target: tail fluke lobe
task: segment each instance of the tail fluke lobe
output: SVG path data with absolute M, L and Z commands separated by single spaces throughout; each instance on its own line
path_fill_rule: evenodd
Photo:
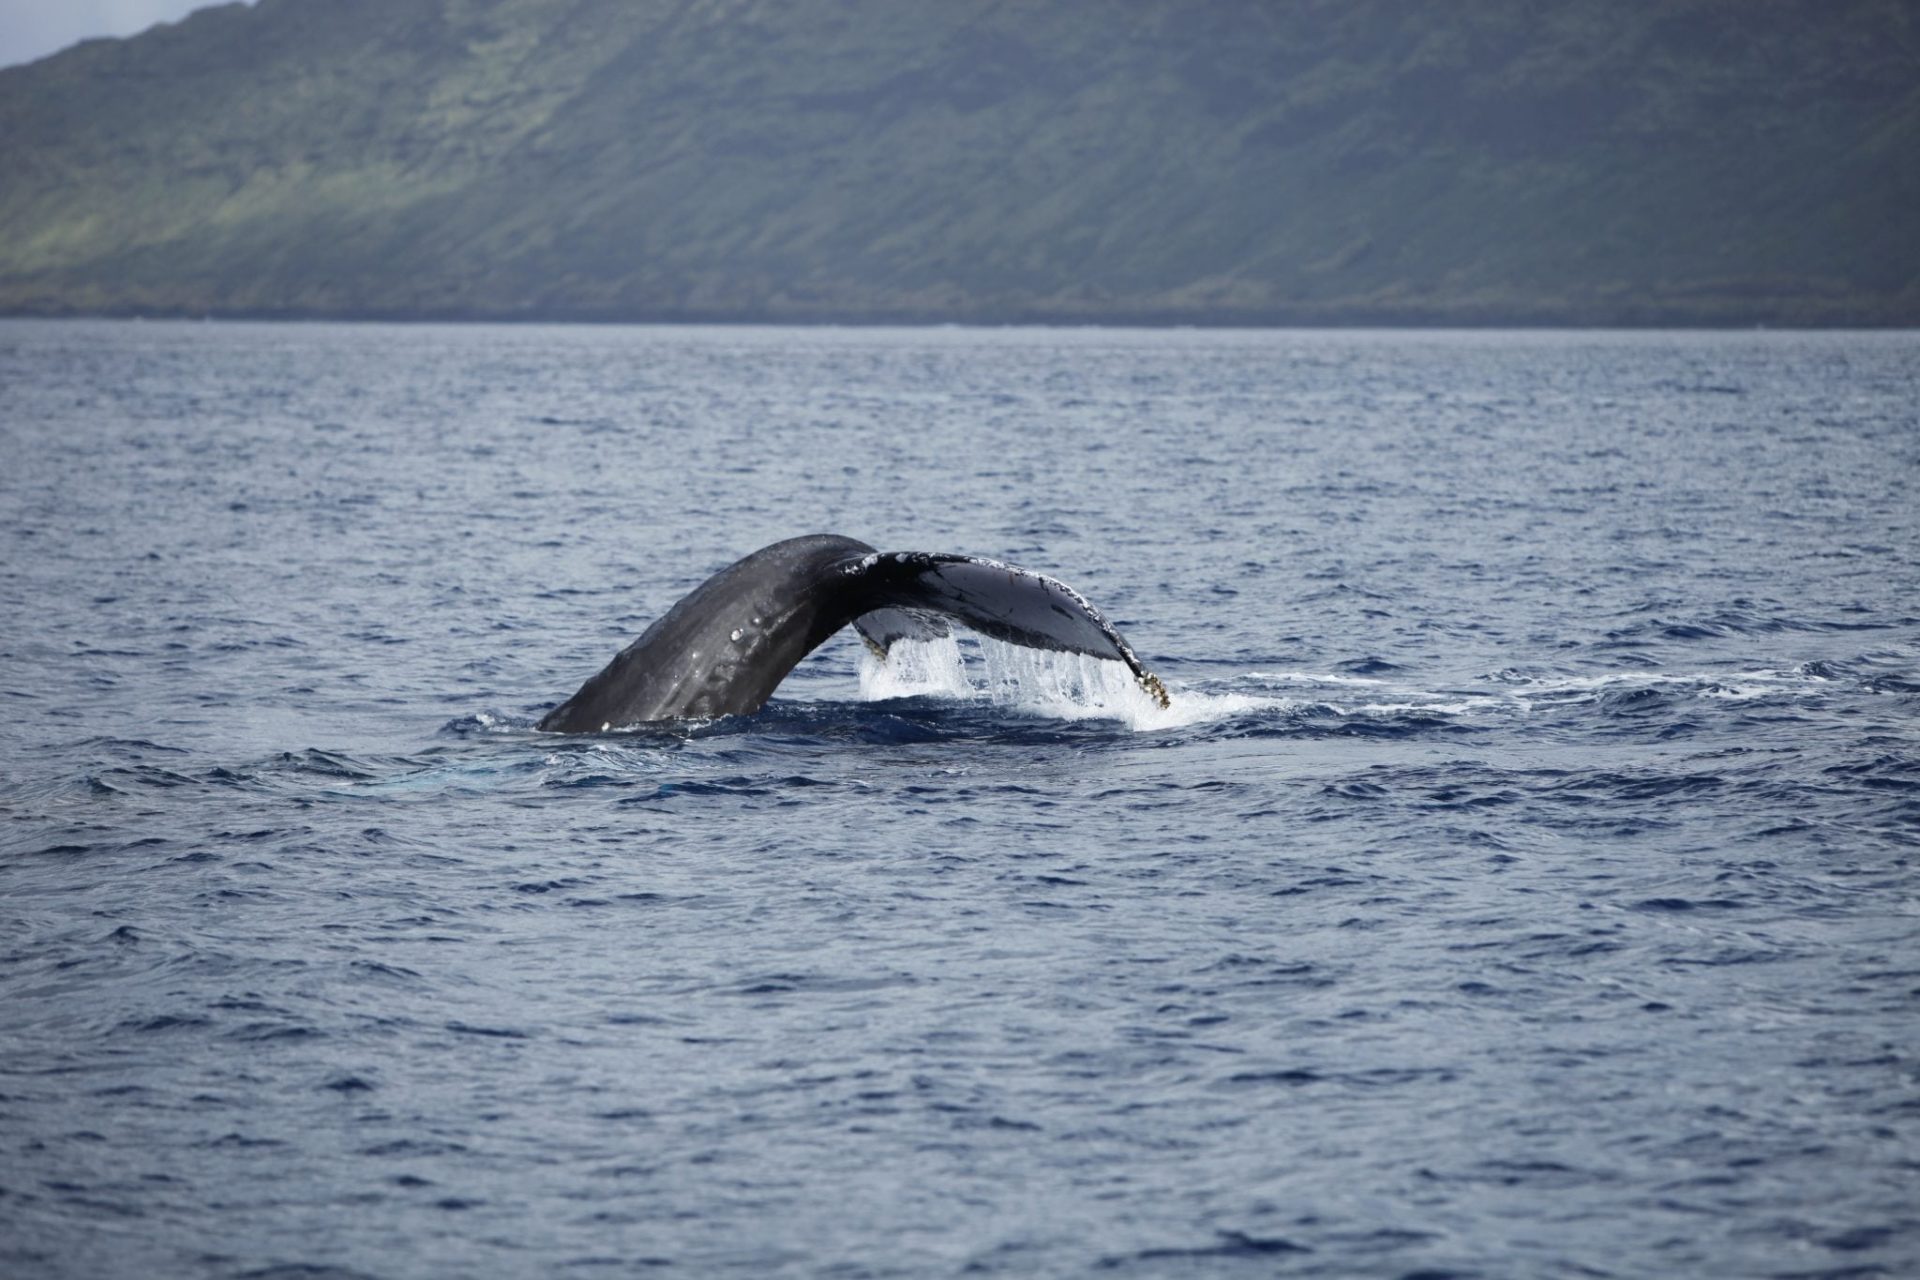
M 1115 627 L 1080 593 L 1057 579 L 1024 568 L 985 558 L 942 553 L 878 552 L 856 559 L 846 569 L 861 597 L 883 601 L 894 611 L 923 619 L 940 614 L 984 635 L 1018 645 L 1079 654 L 1122 662 L 1164 709 L 1169 701 L 1164 685 L 1147 669 Z

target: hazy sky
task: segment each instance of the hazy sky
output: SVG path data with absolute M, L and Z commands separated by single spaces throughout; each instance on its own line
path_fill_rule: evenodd
M 36 60 L 91 36 L 131 36 L 163 21 L 174 21 L 217 0 L 0 0 L 0 67 Z

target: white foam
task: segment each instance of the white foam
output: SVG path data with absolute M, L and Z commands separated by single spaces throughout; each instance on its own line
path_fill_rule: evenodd
M 1163 708 L 1150 696 L 1141 691 L 1144 703 L 1127 723 L 1137 731 L 1165 730 L 1207 723 L 1253 714 L 1276 714 L 1299 709 L 1305 704 L 1291 698 L 1210 692 L 1169 685 L 1169 707 Z
M 1781 669 L 1728 672 L 1623 672 L 1592 676 L 1545 678 L 1504 675 L 1497 677 L 1512 686 L 1508 697 L 1517 701 L 1557 700 L 1663 687 L 1694 692 L 1695 696 L 1724 700 L 1743 700 L 1780 693 L 1795 686 L 1807 687 L 1827 683 L 1826 678 L 1797 669 Z
M 1257 711 L 1285 710 L 1301 705 L 1293 699 L 1171 689 L 1170 706 L 1162 708 L 1122 662 L 1008 644 L 981 637 L 969 638 L 976 660 L 971 664 L 953 637 L 927 642 L 897 641 L 884 661 L 865 651 L 860 658 L 859 675 L 862 698 L 871 700 L 916 696 L 985 701 L 1022 714 L 1061 720 L 1112 719 L 1136 730 L 1170 729 Z
M 1413 700 L 1401 702 L 1373 702 L 1344 707 L 1330 705 L 1335 712 L 1344 715 L 1375 715 L 1380 716 L 1416 713 L 1450 716 L 1459 716 L 1498 705 L 1502 699 L 1468 697 L 1451 700 Z M 1430 698 L 1438 695 L 1423 695 Z
M 1295 671 L 1261 672 L 1248 672 L 1244 678 L 1269 682 L 1319 685 L 1388 686 L 1390 682 L 1376 678 Z

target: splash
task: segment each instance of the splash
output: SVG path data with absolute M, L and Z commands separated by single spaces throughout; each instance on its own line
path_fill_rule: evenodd
M 861 652 L 859 666 L 860 693 L 863 699 L 869 701 L 918 696 L 969 699 L 980 696 L 969 680 L 958 644 L 952 635 L 928 641 L 899 640 L 895 642 L 884 659 L 867 650 Z
M 885 659 L 863 651 L 859 669 L 861 696 L 869 701 L 918 696 L 985 702 L 1025 715 L 1062 720 L 1114 719 L 1136 730 L 1170 729 L 1255 712 L 1284 709 L 1296 705 L 1293 700 L 1175 688 L 1166 706 L 1119 661 L 1008 644 L 979 636 L 968 636 L 965 649 L 951 636 L 925 642 L 897 641 Z
M 1156 718 L 1165 714 L 1156 696 L 1143 687 L 1123 662 L 1042 650 L 982 639 L 979 644 L 986 696 L 995 703 L 1038 715 L 1064 720 L 1115 719 L 1137 728 L 1159 726 Z

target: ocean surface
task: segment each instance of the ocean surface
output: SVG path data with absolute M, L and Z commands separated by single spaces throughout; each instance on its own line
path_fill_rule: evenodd
M 1920 334 L 751 329 L 0 322 L 0 1274 L 23 1277 L 890 1276 L 1896 1277 L 1920 1268 Z M 765 543 L 808 531 L 1001 558 L 1064 578 L 1106 612 L 1173 691 L 1162 712 L 1108 665 L 965 641 L 876 666 L 850 634 L 828 642 L 757 716 L 575 738 L 531 726 L 705 575 Z

